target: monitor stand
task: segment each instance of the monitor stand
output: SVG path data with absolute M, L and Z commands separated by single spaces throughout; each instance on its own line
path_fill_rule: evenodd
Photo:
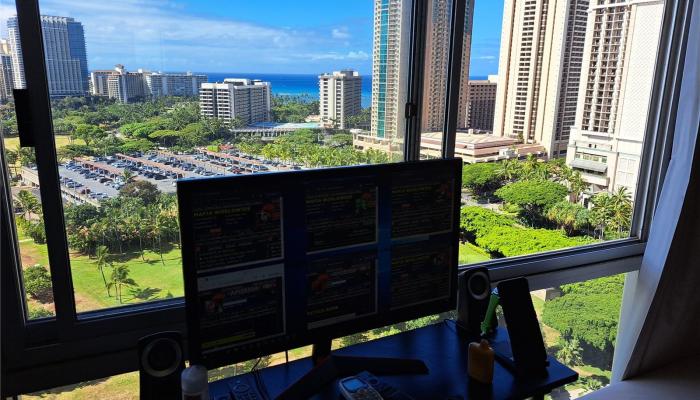
M 331 340 L 313 344 L 311 357 L 314 367 L 277 397 L 277 400 L 307 398 L 318 392 L 326 385 L 339 378 L 355 375 L 363 371 L 378 375 L 417 374 L 428 374 L 428 369 L 423 361 L 416 359 L 388 358 L 378 357 L 363 357 L 336 355 L 331 354 Z

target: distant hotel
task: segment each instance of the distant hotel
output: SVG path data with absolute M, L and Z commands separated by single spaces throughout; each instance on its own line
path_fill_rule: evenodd
M 467 120 L 466 124 L 468 128 L 481 131 L 492 131 L 494 116 L 497 91 L 497 85 L 498 75 L 489 75 L 487 80 L 469 80 L 467 115 Z
M 90 87 L 93 95 L 113 98 L 122 103 L 127 103 L 136 100 L 166 96 L 196 96 L 199 90 L 199 86 L 207 81 L 207 75 L 194 75 L 190 73 L 168 73 L 144 71 L 140 69 L 136 72 L 128 72 L 123 65 L 117 65 L 114 70 L 100 70 L 92 71 L 90 75 Z
M 583 51 L 589 0 L 571 0 L 555 2 L 524 0 L 505 0 L 502 27 L 497 96 L 493 131 L 496 136 L 515 138 L 527 143 L 541 144 L 550 157 L 557 157 L 566 154 L 569 137 L 569 128 L 573 124 L 576 111 L 579 82 L 581 73 Z
M 392 141 L 397 151 L 401 151 L 401 143 L 395 143 L 395 139 L 403 139 L 405 128 L 404 106 L 407 100 L 406 89 L 408 85 L 409 53 L 411 9 L 407 2 L 400 0 L 375 0 L 374 13 L 373 73 L 372 88 L 371 135 L 377 138 Z M 452 2 L 448 0 L 430 0 L 428 7 L 428 20 L 430 25 L 428 31 L 424 79 L 422 119 L 421 131 L 441 130 L 444 126 L 448 60 L 449 56 L 450 18 L 452 11 Z M 473 0 L 468 0 L 465 15 L 465 27 L 463 53 L 461 65 L 460 101 L 458 127 L 466 129 L 467 119 L 468 83 L 471 35 L 474 4 Z
M 347 117 L 353 116 L 358 114 L 362 111 L 361 104 L 362 78 L 357 71 L 349 70 L 344 70 L 340 71 L 336 71 L 331 74 L 324 74 L 319 76 L 319 106 L 321 122 L 324 126 L 345 129 L 347 128 Z
M 0 39 L 0 102 L 4 103 L 13 97 L 12 91 L 14 87 L 11 50 L 8 40 Z
M 88 93 L 88 83 L 89 79 L 84 32 L 82 24 L 72 18 L 53 16 L 40 16 L 44 47 L 49 93 L 51 97 L 82 96 Z M 26 83 L 24 72 L 24 66 L 17 17 L 13 16 L 7 20 L 8 35 L 12 57 L 13 84 L 15 88 L 26 88 Z
M 222 83 L 201 83 L 199 91 L 200 114 L 204 116 L 221 119 L 228 124 L 236 118 L 246 125 L 250 125 L 270 120 L 271 100 L 271 83 L 258 80 L 228 78 Z
M 582 173 L 583 179 L 591 185 L 592 193 L 604 190 L 614 191 L 622 187 L 627 188 L 632 195 L 636 187 L 652 87 L 656 52 L 649 49 L 659 42 L 664 5 L 662 0 L 601 0 L 591 6 L 587 25 L 583 61 L 584 66 L 578 97 L 578 106 L 567 155 L 567 164 Z

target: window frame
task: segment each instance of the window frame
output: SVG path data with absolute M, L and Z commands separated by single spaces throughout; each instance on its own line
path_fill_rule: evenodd
M 7 212 L 2 212 L 2 265 L 7 267 L 0 269 L 2 316 L 3 396 L 30 392 L 137 370 L 136 342 L 141 336 L 165 330 L 178 330 L 186 333 L 183 298 L 76 314 L 60 189 L 44 58 L 40 62 L 24 63 L 28 94 L 37 101 L 33 120 L 38 132 L 43 132 L 43 137 L 35 137 L 38 168 L 56 310 L 56 318 L 27 321 L 17 238 L 11 211 L 11 195 L 4 160 L 0 160 L 2 169 L 0 201 Z M 631 238 L 568 249 L 460 266 L 460 270 L 482 266 L 488 268 L 494 281 L 520 276 L 528 276 L 532 290 L 636 270 L 640 266 L 654 210 L 662 185 L 670 154 L 676 110 L 689 24 L 689 0 L 668 0 L 665 5 L 645 141 L 641 159 Z M 462 43 L 466 0 L 454 0 L 451 36 L 451 48 L 446 108 L 445 134 L 443 138 L 443 157 L 453 157 L 456 136 L 457 98 L 449 94 L 458 92 Z M 422 103 L 422 79 L 427 0 L 413 0 L 412 53 L 408 101 L 417 111 Z M 22 44 L 25 54 L 44 54 L 38 0 L 17 1 L 17 12 Z M 420 147 L 420 112 L 408 113 L 404 159 L 417 159 Z

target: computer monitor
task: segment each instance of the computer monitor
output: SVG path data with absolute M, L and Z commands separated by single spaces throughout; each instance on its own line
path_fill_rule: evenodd
M 456 302 L 461 160 L 449 159 L 390 164 L 346 167 L 187 180 L 177 182 L 187 320 L 190 362 L 212 368 L 454 309 Z

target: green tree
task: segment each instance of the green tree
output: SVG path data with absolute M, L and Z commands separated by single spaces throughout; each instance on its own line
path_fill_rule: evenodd
M 472 164 L 465 164 L 462 169 L 462 186 L 470 190 L 473 195 L 480 197 L 487 195 L 497 189 L 502 183 L 501 176 L 499 172 L 500 165 L 494 163 L 476 163 Z
M 41 205 L 39 201 L 32 193 L 27 190 L 20 190 L 17 194 L 17 204 L 22 210 L 22 216 L 28 221 L 32 216 L 36 216 L 41 214 Z
M 513 181 L 521 175 L 522 171 L 522 166 L 520 162 L 516 159 L 506 159 L 499 164 L 498 173 L 500 177 L 507 181 Z
M 619 187 L 611 196 L 611 203 L 613 211 L 611 220 L 613 229 L 615 229 L 618 237 L 623 237 L 630 229 L 633 210 L 631 196 L 625 187 Z
M 575 366 L 582 365 L 580 344 L 579 340 L 575 338 L 570 338 L 572 339 L 562 341 L 560 349 L 556 353 L 558 361 L 559 361 L 568 366 Z
M 108 288 L 115 288 L 115 295 L 120 303 L 123 303 L 122 290 L 123 286 L 130 287 L 139 286 L 133 279 L 129 277 L 129 268 L 125 265 L 117 265 L 112 268 L 112 271 L 110 281 L 108 284 Z
M 567 188 L 559 183 L 543 180 L 525 180 L 511 183 L 497 190 L 495 194 L 506 202 L 510 204 L 518 206 L 521 210 L 521 215 L 532 225 L 541 221 L 544 213 L 555 204 L 563 200 L 568 192 Z
M 126 198 L 138 198 L 142 200 L 144 205 L 150 205 L 156 203 L 160 196 L 160 192 L 155 184 L 147 181 L 140 180 L 138 181 L 132 181 L 124 184 L 119 191 L 120 194 Z
M 36 264 L 25 269 L 23 275 L 24 288 L 27 294 L 28 294 L 33 298 L 43 303 L 51 302 L 53 297 L 52 292 L 52 286 L 51 277 L 46 267 Z
M 571 236 L 578 231 L 582 231 L 588 228 L 590 224 L 590 213 L 588 209 L 578 204 L 569 203 L 569 202 L 565 200 L 555 204 L 547 211 L 546 215 L 548 219 L 558 226 L 558 228 L 564 230 L 568 236 Z

